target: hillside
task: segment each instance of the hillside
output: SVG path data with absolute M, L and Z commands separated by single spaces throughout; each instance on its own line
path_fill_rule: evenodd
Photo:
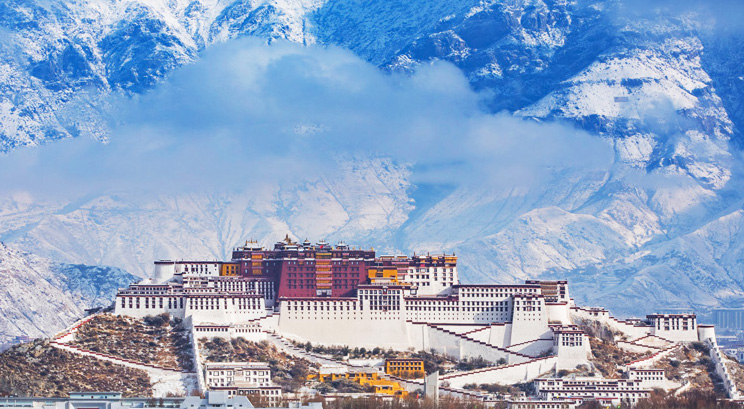
M 42 340 L 15 346 L 0 355 L 0 393 L 63 396 L 73 390 L 111 390 L 124 391 L 126 395 L 164 396 L 168 393 L 190 393 L 195 386 L 194 372 L 186 373 L 194 362 L 193 351 L 181 322 L 164 314 L 138 319 L 101 314 L 90 318 L 66 333 L 53 344 Z M 689 392 L 722 397 L 726 394 L 707 345 L 700 342 L 674 343 L 663 338 L 649 335 L 633 340 L 594 319 L 576 319 L 589 338 L 592 351 L 588 364 L 579 364 L 575 368 L 530 375 L 535 376 L 622 378 L 629 367 L 665 369 L 664 394 L 683 396 Z M 424 352 L 383 350 L 294 343 L 294 348 L 280 349 L 271 341 L 253 342 L 238 338 L 227 340 L 217 337 L 197 339 L 197 349 L 204 362 L 264 362 L 271 368 L 272 381 L 288 392 L 295 392 L 306 387 L 342 391 L 365 391 L 349 382 L 316 383 L 311 375 L 320 368 L 319 362 L 335 361 L 341 366 L 352 359 L 379 362 L 386 358 L 405 357 L 422 359 L 427 373 L 437 371 L 450 376 L 493 367 L 509 367 L 504 360 L 492 363 L 480 357 L 458 361 L 452 357 Z M 503 393 L 513 389 L 504 384 L 466 384 L 466 389 L 491 393 Z M 744 365 L 728 358 L 725 363 L 739 388 L 744 384 Z M 529 384 L 507 377 L 521 390 L 529 389 Z M 108 361 L 141 367 L 149 371 L 134 370 Z
M 126 397 L 141 396 L 153 396 L 149 376 L 143 371 L 116 365 L 111 363 L 81 356 L 51 347 L 47 340 L 38 340 L 33 342 L 15 346 L 0 354 L 0 393 L 21 396 L 37 396 L 64 397 L 75 391 L 121 391 Z
M 193 364 L 192 349 L 189 332 L 183 325 L 180 319 L 172 319 L 166 314 L 144 319 L 137 319 L 106 314 L 101 314 L 88 321 L 78 329 L 70 345 L 87 350 L 133 361 L 181 371 L 193 371 Z

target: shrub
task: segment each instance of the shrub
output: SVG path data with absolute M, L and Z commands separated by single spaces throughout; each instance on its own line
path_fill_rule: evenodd
M 695 350 L 702 353 L 709 354 L 710 351 L 706 344 L 702 342 L 696 341 L 698 342 L 693 342 L 691 343 L 691 347 Z
M 479 356 L 475 358 L 464 358 L 456 365 L 456 369 L 462 371 L 468 371 L 487 367 L 494 366 L 493 363 Z
M 161 316 L 145 316 L 143 320 L 146 326 L 159 327 L 163 326 L 165 322 Z

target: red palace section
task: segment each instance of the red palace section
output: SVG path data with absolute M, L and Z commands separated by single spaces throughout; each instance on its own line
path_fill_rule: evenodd
M 296 243 L 288 238 L 276 243 L 273 250 L 267 250 L 254 243 L 247 242 L 244 246 L 234 249 L 232 256 L 232 264 L 237 266 L 241 276 L 253 277 L 259 280 L 272 280 L 278 290 L 277 297 L 312 297 L 323 296 L 338 297 L 353 296 L 358 285 L 366 283 L 368 268 L 375 265 L 375 250 L 352 249 L 343 244 L 333 246 L 322 241 L 315 244 L 308 242 Z

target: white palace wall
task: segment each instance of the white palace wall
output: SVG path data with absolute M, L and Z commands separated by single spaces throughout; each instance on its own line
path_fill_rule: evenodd
M 120 296 L 116 298 L 115 314 L 141 318 L 167 313 L 174 317 L 183 319 L 190 318 L 195 323 L 239 323 L 249 321 L 266 315 L 264 299 L 260 296 L 233 296 L 229 295 L 205 296 L 197 296 L 187 297 L 183 295 L 165 295 L 134 295 Z
M 710 341 L 715 342 L 716 340 L 715 329 L 713 325 L 708 325 L 700 324 L 697 329 L 698 333 L 698 339 L 702 342 Z
M 689 314 L 653 314 L 646 317 L 651 319 L 652 326 L 651 333 L 656 336 L 674 342 L 687 342 L 698 341 L 699 339 L 696 316 Z
M 469 324 L 463 323 L 449 324 L 445 324 L 439 323 L 438 326 L 446 327 L 449 331 L 454 332 L 458 334 L 467 334 L 468 337 L 474 337 L 475 333 L 487 331 L 490 327 L 490 325 L 482 324 Z
M 515 345 L 510 346 L 508 349 L 511 351 L 527 355 L 534 356 L 538 356 L 547 352 L 553 350 L 553 342 L 554 342 L 552 338 L 547 338 L 545 339 L 538 339 L 533 341 Z
M 186 298 L 185 316 L 190 317 L 195 324 L 202 323 L 241 323 L 265 316 L 266 312 L 264 298 L 260 296 L 200 296 Z
M 197 324 L 192 327 L 193 336 L 197 339 L 206 338 L 210 339 L 216 337 L 226 339 L 242 338 L 248 341 L 259 342 L 267 339 L 267 335 L 260 326 L 247 324 L 230 325 L 210 324 Z
M 705 341 L 710 350 L 710 356 L 713 363 L 715 364 L 716 372 L 721 378 L 728 397 L 732 399 L 739 399 L 740 395 L 737 388 L 735 380 L 726 366 L 724 360 L 729 359 L 721 351 L 715 340 L 707 340 Z
M 147 316 L 155 316 L 163 313 L 167 313 L 174 317 L 185 319 L 185 309 L 182 300 L 183 296 L 163 295 L 132 295 L 134 296 L 116 297 L 115 312 L 116 315 L 123 315 L 138 318 L 143 318 Z
M 496 323 L 491 325 L 488 331 L 488 336 L 487 343 L 492 345 L 505 346 L 513 344 L 511 339 L 512 329 L 512 324 L 508 323 Z M 472 337 L 476 340 L 478 338 Z
M 552 334 L 548 326 L 547 312 L 542 295 L 525 295 L 519 294 L 514 296 L 514 309 L 512 321 L 511 342 L 512 345 L 532 341 L 543 338 L 552 338 Z
M 340 314 L 333 318 L 318 316 L 314 317 L 309 315 L 296 318 L 285 316 L 289 312 L 282 312 L 279 317 L 278 331 L 284 336 L 297 341 L 316 343 L 327 345 L 345 345 L 353 348 L 358 347 L 372 348 L 377 347 L 404 350 L 409 347 L 409 329 L 407 323 L 399 319 L 382 319 L 376 316 L 372 317 L 364 317 L 346 314 Z
M 329 345 L 345 345 L 353 348 L 362 347 L 369 348 L 380 347 L 385 349 L 406 350 L 410 348 L 417 350 L 433 351 L 459 359 L 481 357 L 492 362 L 497 362 L 502 358 L 511 363 L 523 362 L 531 358 L 500 349 L 505 346 L 512 328 L 511 324 L 493 325 L 490 330 L 490 341 L 493 345 L 464 336 L 448 329 L 461 326 L 442 324 L 434 325 L 404 321 L 394 315 L 389 319 L 385 319 L 376 314 L 357 312 L 357 314 L 337 314 L 334 318 L 306 315 L 296 318 L 280 313 L 278 329 L 282 335 L 300 342 L 308 342 Z M 529 349 L 529 345 L 524 346 Z
M 620 332 L 631 340 L 640 338 L 650 334 L 652 329 L 650 326 L 637 326 L 633 323 L 619 320 L 609 315 L 609 311 L 598 308 L 591 308 L 571 307 L 570 312 L 572 320 L 592 320 L 597 321 L 607 326 L 612 329 Z
M 460 342 L 463 338 L 451 333 L 436 329 L 424 324 L 423 325 L 419 324 L 423 335 L 424 343 L 420 349 L 427 351 L 435 351 L 436 353 L 448 355 L 456 359 L 462 359 L 462 352 Z
M 502 350 L 486 344 L 465 340 L 460 340 L 460 358 L 476 358 L 481 357 L 491 362 L 496 363 L 503 359 L 509 364 L 521 363 L 530 359 L 530 357 L 514 353 L 510 353 L 507 349 Z
M 527 354 L 520 354 L 520 350 L 536 355 L 550 351 L 552 335 L 548 322 L 544 298 L 535 286 L 461 286 L 457 288 L 460 297 L 422 298 L 405 297 L 402 289 L 392 286 L 387 289 L 370 286 L 360 288 L 359 298 L 290 298 L 281 300 L 278 331 L 283 335 L 298 341 L 334 345 L 346 345 L 353 348 L 372 347 L 434 351 L 459 359 L 481 357 L 493 362 L 503 359 L 510 363 L 516 363 L 531 359 Z M 505 350 L 512 344 L 519 344 L 515 350 Z M 523 289 L 527 294 L 516 293 Z
M 581 337 L 583 341 L 580 345 L 575 345 L 565 346 L 560 343 L 560 337 L 557 339 L 554 345 L 554 351 L 558 359 L 556 365 L 556 369 L 574 369 L 579 365 L 585 365 L 589 364 L 589 357 L 591 353 L 591 349 L 588 335 L 582 334 Z
M 433 350 L 439 353 L 448 355 L 456 359 L 471 358 L 482 358 L 495 363 L 502 359 L 510 363 L 523 361 L 529 359 L 511 353 L 504 349 L 475 340 L 455 334 L 446 330 L 446 327 L 441 325 L 437 327 L 424 324 L 411 324 L 420 327 L 423 335 L 424 341 L 424 345 L 415 345 L 414 348 L 428 351 Z
M 535 359 L 529 361 L 513 364 L 503 366 L 445 375 L 440 377 L 440 381 L 449 383 L 450 387 L 461 388 L 465 385 L 474 383 L 478 384 L 487 383 L 489 384 L 496 383 L 503 385 L 529 381 L 554 371 L 558 361 L 558 357 L 548 357 Z
M 472 325 L 462 324 L 440 323 L 434 324 L 435 326 L 461 335 L 468 338 L 493 345 L 502 346 L 507 346 L 511 344 L 511 323 L 506 322 L 487 324 L 489 325 L 480 324 Z
M 560 303 L 546 303 L 547 318 L 550 324 L 559 323 L 565 325 L 572 323 L 570 315 L 570 308 L 568 302 L 564 302 Z

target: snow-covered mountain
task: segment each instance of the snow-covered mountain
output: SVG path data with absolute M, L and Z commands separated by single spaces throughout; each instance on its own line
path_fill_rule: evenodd
M 84 309 L 109 306 L 118 288 L 124 287 L 137 279 L 119 268 L 67 264 L 54 262 L 48 259 L 11 249 L 0 242 L 0 311 L 0 346 L 18 336 L 26 336 L 33 338 L 52 335 L 85 315 Z
M 8 227 L 2 240 L 57 260 L 81 260 L 94 265 L 116 265 L 142 277 L 150 275 L 153 260 L 168 258 L 182 259 L 197 258 L 222 260 L 230 256 L 232 249 L 247 239 L 252 238 L 268 244 L 275 242 L 289 233 L 297 237 L 325 237 L 337 239 L 353 239 L 356 243 L 374 246 L 388 242 L 392 231 L 403 223 L 412 206 L 406 193 L 409 186 L 407 168 L 393 165 L 389 160 L 378 159 L 348 164 L 340 175 L 325 175 L 321 178 L 304 181 L 290 189 L 270 186 L 258 194 L 255 190 L 238 191 L 222 194 L 197 194 L 145 196 L 130 193 L 110 194 L 84 198 L 77 203 L 39 201 L 27 198 L 15 198 L 4 203 L 0 224 Z
M 467 281 L 515 281 L 530 277 L 567 277 L 573 282 L 573 295 L 582 303 L 605 305 L 622 314 L 639 314 L 655 308 L 694 308 L 703 313 L 717 306 L 743 306 L 744 280 L 740 272 L 744 240 L 738 233 L 742 214 L 740 131 L 744 118 L 741 29 L 721 22 L 716 9 L 654 6 L 629 1 L 549 0 L 424 0 L 412 2 L 317 0 L 173 0 L 10 0 L 0 5 L 0 74 L 0 150 L 75 136 L 108 139 L 105 104 L 109 93 L 135 95 L 157 86 L 171 71 L 200 59 L 198 54 L 216 44 L 241 36 L 345 47 L 385 71 L 408 72 L 431 61 L 448 60 L 463 71 L 473 88 L 487 95 L 486 108 L 542 124 L 565 120 L 611 144 L 615 161 L 592 171 L 558 171 L 530 187 L 516 182 L 460 184 L 416 181 L 416 166 L 374 157 L 342 163 L 340 172 L 309 176 L 301 182 L 257 192 L 239 189 L 221 194 L 168 194 L 149 196 L 123 192 L 100 192 L 72 200 L 36 199 L 21 195 L 0 198 L 0 238 L 26 250 L 64 262 L 115 265 L 143 277 L 154 258 L 225 258 L 231 247 L 250 237 L 269 244 L 289 232 L 297 237 L 339 239 L 388 251 L 457 251 Z

